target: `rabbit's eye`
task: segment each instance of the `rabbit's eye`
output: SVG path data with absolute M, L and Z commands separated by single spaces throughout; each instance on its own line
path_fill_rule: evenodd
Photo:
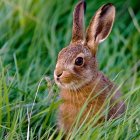
M 75 61 L 75 65 L 80 66 L 84 63 L 82 62 L 84 62 L 82 57 L 77 57 Z

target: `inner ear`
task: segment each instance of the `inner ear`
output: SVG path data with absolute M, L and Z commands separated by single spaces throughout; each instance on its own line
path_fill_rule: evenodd
M 92 49 L 93 53 L 96 54 L 97 50 L 97 48 L 98 44 L 105 40 L 108 36 L 110 33 L 114 22 L 115 14 L 115 7 L 111 4 L 110 3 L 105 5 L 104 5 L 100 8 L 98 10 L 95 15 L 91 20 L 91 21 L 87 29 L 86 36 L 86 42 L 89 48 Z
M 72 43 L 77 43 L 83 41 L 84 41 L 84 15 L 86 7 L 86 4 L 84 0 L 80 1 L 76 6 L 73 14 L 73 21 L 72 36 Z
M 95 41 L 100 43 L 101 42 L 105 40 L 107 38 L 111 31 L 113 23 L 114 23 L 115 14 L 115 10 L 113 5 L 112 4 L 108 4 L 103 6 L 102 5 L 100 12 L 101 10 L 99 17 L 98 25 L 95 33 Z

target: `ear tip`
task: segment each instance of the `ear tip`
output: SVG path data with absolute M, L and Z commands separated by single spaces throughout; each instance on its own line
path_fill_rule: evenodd
M 76 9 L 82 8 L 84 11 L 85 14 L 86 10 L 86 1 L 84 0 L 79 0 L 79 1 L 76 6 Z
M 78 4 L 76 4 L 81 6 L 82 4 L 85 10 L 86 7 L 86 1 L 84 0 L 80 0 Z
M 108 12 L 111 11 L 109 12 L 113 14 L 113 12 L 115 16 L 115 7 L 112 3 L 108 3 L 104 5 L 101 7 L 101 15 L 103 15 Z
M 87 2 L 84 0 L 79 0 L 78 4 L 76 5 L 82 5 L 83 3 L 83 5 Z
M 114 6 L 113 3 L 108 3 L 103 6 L 109 6 L 107 7 L 111 6 Z
M 108 9 L 112 8 L 115 9 L 115 7 L 112 3 L 108 3 L 104 5 L 103 5 L 102 9 Z

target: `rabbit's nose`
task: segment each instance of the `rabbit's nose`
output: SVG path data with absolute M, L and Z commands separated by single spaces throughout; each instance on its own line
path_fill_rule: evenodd
M 62 74 L 63 72 L 59 73 L 58 73 L 55 75 L 59 78 Z
M 59 79 L 63 73 L 63 71 L 57 70 L 56 69 L 55 74 L 57 79 Z

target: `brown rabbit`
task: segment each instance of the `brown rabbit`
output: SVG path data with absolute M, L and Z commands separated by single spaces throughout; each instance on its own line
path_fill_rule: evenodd
M 117 117 L 121 115 L 125 111 L 125 107 L 124 102 L 120 99 L 121 95 L 119 89 L 102 73 L 98 70 L 96 56 L 98 45 L 107 38 L 112 28 L 114 22 L 115 14 L 115 7 L 110 3 L 102 6 L 96 13 L 94 17 L 92 18 L 85 35 L 84 34 L 84 20 L 85 2 L 81 0 L 76 6 L 73 15 L 73 20 L 72 39 L 70 43 L 66 48 L 62 49 L 58 56 L 56 67 L 54 72 L 54 76 L 56 84 L 60 87 L 60 96 L 63 101 L 59 108 L 59 118 L 58 120 L 59 128 L 65 131 L 69 131 L 84 103 L 89 99 L 89 101 L 87 104 L 82 116 L 81 121 L 85 118 L 86 114 L 90 112 L 89 116 L 93 118 L 93 115 L 100 111 L 101 112 L 106 109 L 103 106 L 107 98 L 110 98 L 110 109 L 108 115 L 108 119 Z M 104 121 L 104 116 L 100 119 Z M 115 106 L 113 104 L 116 102 Z

